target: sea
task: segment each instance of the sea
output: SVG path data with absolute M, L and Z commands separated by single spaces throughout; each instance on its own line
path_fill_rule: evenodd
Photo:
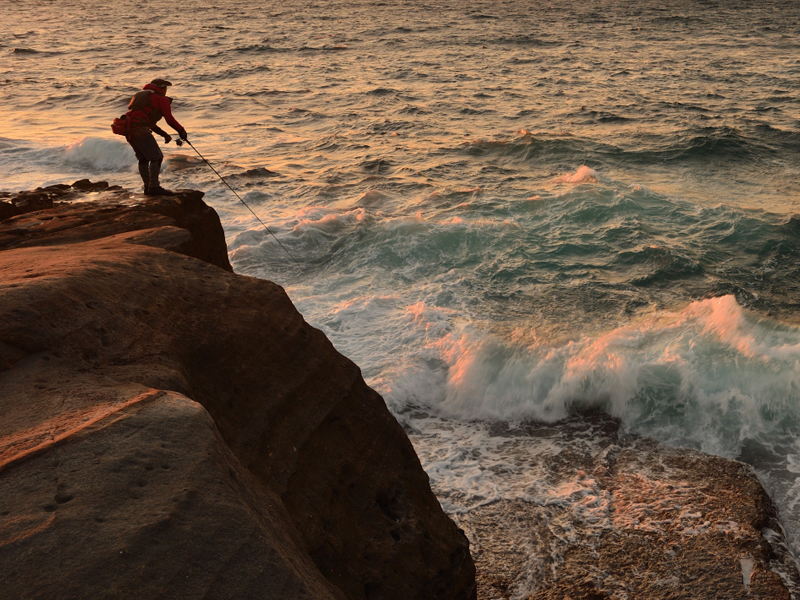
M 497 424 L 553 423 L 582 411 L 598 411 L 619 420 L 624 432 L 751 463 L 775 503 L 795 554 L 800 550 L 800 4 L 793 0 L 621 0 L 219 1 L 0 0 L 0 190 L 15 191 L 88 178 L 142 191 L 133 152 L 109 127 L 141 86 L 158 76 L 172 81 L 173 110 L 193 145 L 164 144 L 164 187 L 201 189 L 222 219 L 235 272 L 280 283 L 305 318 L 356 364 L 408 432 L 445 510 L 454 517 L 503 498 L 545 503 L 557 492 L 537 471 L 521 467 L 492 433 Z

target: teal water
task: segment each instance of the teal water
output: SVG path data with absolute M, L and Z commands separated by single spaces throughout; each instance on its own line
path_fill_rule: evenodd
M 798 169 L 800 154 L 800 9 L 794 2 L 561 2 L 552 6 L 534 2 L 295 2 L 265 8 L 238 1 L 183 1 L 179 19 L 165 3 L 25 2 L 2 7 L 8 34 L 0 40 L 0 188 L 17 190 L 89 177 L 137 188 L 132 152 L 108 128 L 138 87 L 155 76 L 172 79 L 175 113 L 197 145 L 268 225 L 299 264 L 295 264 L 191 151 L 168 146 L 164 185 L 202 189 L 223 218 L 235 270 L 281 283 L 306 318 L 357 364 L 409 431 L 422 456 L 435 456 L 437 446 L 475 443 L 471 433 L 439 435 L 443 423 L 471 424 L 489 421 L 557 420 L 578 407 L 597 407 L 622 419 L 627 430 L 752 463 L 780 508 L 795 550 L 800 548 L 800 224 Z M 425 459 L 434 487 L 462 487 L 465 494 L 482 495 L 482 479 L 497 476 L 479 466 L 467 480 Z

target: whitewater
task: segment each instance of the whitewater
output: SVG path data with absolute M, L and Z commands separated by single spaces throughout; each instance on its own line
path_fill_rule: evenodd
M 407 430 L 446 510 L 453 516 L 500 499 L 547 503 L 562 493 L 520 462 L 525 437 L 500 440 L 490 432 L 499 421 L 513 427 L 532 421 L 553 422 L 583 410 L 598 410 L 620 420 L 624 431 L 750 463 L 777 505 L 795 553 L 800 549 L 800 188 L 800 8 L 795 2 L 558 2 L 319 2 L 304 0 L 267 8 L 236 0 L 214 3 L 186 0 L 177 9 L 162 2 L 122 3 L 81 0 L 62 4 L 47 1 L 1 4 L 7 33 L 0 40 L 0 190 L 15 191 L 88 177 L 140 189 L 133 153 L 109 128 L 135 91 L 157 76 L 172 80 L 173 111 L 192 141 L 257 213 L 297 262 L 293 261 L 189 147 L 165 146 L 164 186 L 200 189 L 222 218 L 235 271 L 282 284 L 302 314 L 355 363 Z

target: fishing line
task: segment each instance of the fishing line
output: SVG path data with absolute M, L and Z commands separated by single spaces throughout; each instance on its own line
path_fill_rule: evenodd
M 239 195 L 217 171 L 211 164 L 195 147 L 189 140 L 183 140 L 181 141 L 186 142 L 211 169 L 230 190 L 239 200 L 253 215 L 264 228 L 275 240 L 286 253 L 294 262 L 296 265 L 300 266 L 296 259 L 291 254 L 275 235 L 259 217 L 253 210 Z M 175 143 L 179 143 L 177 139 Z

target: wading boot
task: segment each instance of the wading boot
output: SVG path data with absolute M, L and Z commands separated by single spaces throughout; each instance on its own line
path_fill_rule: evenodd
M 149 161 L 140 161 L 138 164 L 138 168 L 140 175 L 142 179 L 144 188 L 143 192 L 146 196 L 150 187 L 150 176 Z
M 170 195 L 172 192 L 161 187 L 159 181 L 159 177 L 161 164 L 161 160 L 154 161 L 150 161 L 148 165 L 148 173 L 149 177 L 148 184 L 146 188 L 145 195 L 152 196 Z
M 146 188 L 145 195 L 150 196 L 157 196 L 172 195 L 173 193 L 172 191 L 165 189 L 160 186 L 151 186 Z

